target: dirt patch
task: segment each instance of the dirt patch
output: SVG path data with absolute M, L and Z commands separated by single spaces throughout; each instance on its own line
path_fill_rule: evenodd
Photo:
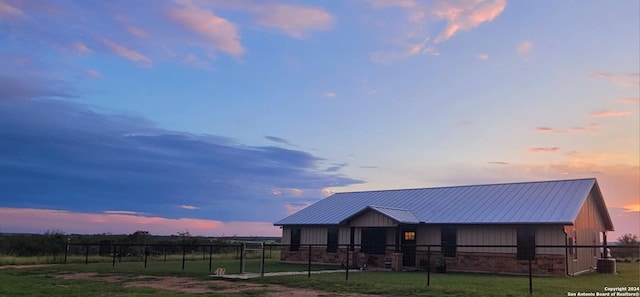
M 192 294 L 205 293 L 226 293 L 230 294 L 255 292 L 262 296 L 278 297 L 279 296 L 296 296 L 311 297 L 336 296 L 338 295 L 327 292 L 297 288 L 292 288 L 279 285 L 263 284 L 258 284 L 236 281 L 229 281 L 217 279 L 204 281 L 185 277 L 171 277 L 143 276 L 129 277 L 121 275 L 110 275 L 94 273 L 72 273 L 55 275 L 62 279 L 89 280 L 94 280 L 115 283 L 122 283 L 124 287 L 145 287 Z M 337 294 L 340 296 L 357 297 L 373 296 L 375 295 L 351 294 Z
M 4 265 L 0 266 L 0 269 L 21 269 L 38 268 L 55 266 L 58 264 L 38 264 L 36 265 Z

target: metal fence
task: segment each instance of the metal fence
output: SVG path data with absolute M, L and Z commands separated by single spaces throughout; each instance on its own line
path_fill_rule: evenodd
M 425 273 L 425 284 L 430 287 L 432 281 L 431 274 L 444 271 L 438 269 L 440 260 L 448 250 L 483 249 L 490 251 L 498 251 L 508 249 L 524 254 L 518 256 L 520 263 L 526 263 L 529 283 L 529 295 L 533 294 L 533 265 L 545 250 L 563 250 L 567 261 L 581 249 L 589 249 L 590 253 L 597 253 L 596 258 L 609 256 L 606 252 L 608 247 L 604 245 L 536 245 L 527 250 L 518 250 L 518 245 L 403 245 L 401 249 L 393 245 L 309 244 L 290 245 L 243 242 L 244 243 L 195 245 L 189 244 L 128 244 L 106 243 L 98 244 L 68 243 L 65 250 L 64 263 L 71 263 L 70 258 L 74 257 L 76 264 L 79 257 L 84 257 L 84 265 L 96 262 L 104 263 L 107 258 L 113 267 L 125 262 L 139 262 L 145 269 L 151 261 L 155 262 L 180 261 L 182 270 L 193 262 L 208 263 L 208 273 L 213 271 L 216 261 L 220 262 L 225 257 L 226 264 L 233 263 L 239 269 L 233 269 L 233 272 L 246 273 L 245 265 L 248 261 L 259 262 L 259 271 L 250 271 L 263 277 L 267 271 L 272 271 L 268 265 L 277 265 L 284 253 L 296 252 L 298 257 L 295 261 L 297 270 L 303 268 L 310 279 L 313 271 L 324 269 L 333 269 L 343 274 L 346 282 L 354 270 L 373 270 L 392 271 L 390 263 L 386 263 L 389 253 L 401 253 L 406 250 L 421 251 L 421 256 L 413 259 L 414 267 L 404 267 Z M 354 256 L 363 250 L 381 252 L 385 262 L 382 266 L 372 267 L 365 261 L 356 260 Z M 319 252 L 328 249 L 341 261 L 330 266 L 314 258 Z M 640 246 L 613 246 L 617 253 L 623 253 L 637 260 Z M 448 258 L 453 260 L 455 256 Z

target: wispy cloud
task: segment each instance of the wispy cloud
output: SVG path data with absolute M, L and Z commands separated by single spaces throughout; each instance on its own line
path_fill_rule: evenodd
M 24 16 L 24 14 L 21 10 L 16 7 L 15 7 L 4 1 L 0 0 L 0 17 L 5 16 Z
M 406 12 L 405 25 L 401 26 L 403 32 L 393 32 L 394 36 L 401 36 L 397 42 L 402 50 L 377 50 L 370 53 L 370 59 L 375 62 L 382 63 L 392 63 L 408 57 L 424 54 L 434 56 L 441 55 L 435 45 L 451 38 L 460 32 L 472 30 L 483 23 L 492 21 L 503 12 L 506 6 L 506 1 L 502 0 L 476 1 L 433 1 L 425 3 L 416 1 L 402 1 L 374 0 L 368 4 L 376 10 L 400 9 Z M 430 24 L 445 20 L 445 28 L 439 32 L 432 32 Z
M 174 20 L 185 28 L 206 38 L 213 46 L 216 49 L 234 56 L 242 55 L 245 51 L 244 47 L 240 44 L 240 36 L 236 25 L 228 20 L 216 15 L 211 11 L 186 3 L 185 6 L 177 8 L 169 8 L 169 14 Z
M 291 145 L 291 143 L 287 140 L 286 139 L 274 136 L 265 136 L 265 138 L 271 141 L 283 144 Z
M 510 165 L 510 163 L 509 162 L 497 161 L 490 161 L 492 162 L 488 162 L 488 164 L 497 165 L 502 165 L 502 166 L 506 165 Z
M 450 38 L 460 31 L 467 31 L 476 27 L 485 22 L 492 21 L 503 12 L 506 6 L 506 0 L 496 0 L 492 1 L 476 1 L 454 2 L 449 1 L 443 2 L 436 6 L 434 13 L 438 18 L 446 20 L 447 24 L 443 32 L 433 41 L 437 43 L 444 41 Z
M 560 148 L 558 147 L 531 147 L 527 149 L 529 150 L 528 151 L 537 153 L 540 152 L 556 152 L 560 150 Z
M 490 59 L 490 56 L 487 54 L 478 54 L 477 57 L 480 61 L 481 60 L 485 61 Z
M 610 110 L 600 110 L 602 111 L 593 112 L 588 115 L 591 117 L 621 117 L 628 116 L 632 113 L 631 112 L 627 112 Z
M 150 59 L 136 51 L 129 49 L 110 40 L 106 38 L 102 38 L 102 42 L 109 50 L 118 55 L 133 61 L 142 66 L 148 67 L 152 66 L 152 62 Z
M 262 25 L 279 29 L 288 35 L 297 38 L 301 38 L 311 31 L 320 31 L 330 29 L 333 23 L 333 17 L 328 12 L 321 8 L 286 4 L 272 4 L 254 5 L 250 8 L 257 16 L 257 22 Z
M 539 127 L 535 128 L 535 132 L 540 133 L 561 133 L 559 134 L 570 133 L 591 132 L 595 131 L 600 125 L 596 123 L 591 123 L 593 124 L 590 124 L 586 127 L 574 127 L 566 129 L 557 129 L 549 127 Z
M 336 95 L 336 93 L 332 92 L 326 92 L 325 95 L 327 97 L 335 97 Z
M 522 56 L 526 56 L 527 55 L 532 51 L 533 47 L 533 43 L 530 41 L 524 41 L 518 45 L 517 49 L 517 53 Z
M 74 43 L 73 46 L 76 51 L 83 53 L 88 53 L 92 51 L 87 45 L 82 42 L 78 41 Z
M 612 83 L 620 86 L 631 87 L 635 87 L 640 86 L 640 73 L 622 74 L 606 72 L 595 72 L 591 73 L 591 77 L 602 79 L 606 80 Z
M 85 71 L 86 76 L 90 77 L 91 78 L 102 78 L 102 74 L 99 72 L 95 70 L 90 69 Z
M 190 205 L 183 204 L 179 206 L 180 208 L 190 210 L 196 210 L 201 208 L 199 207 L 198 207 L 191 205 Z
M 636 104 L 640 103 L 640 98 L 634 97 L 628 97 L 626 98 L 622 98 L 617 100 L 617 102 L 627 104 Z

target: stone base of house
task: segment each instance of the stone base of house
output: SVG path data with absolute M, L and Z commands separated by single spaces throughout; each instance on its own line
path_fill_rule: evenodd
M 457 272 L 472 272 L 506 274 L 529 274 L 528 260 L 517 260 L 516 254 L 506 253 L 464 252 L 458 252 L 455 257 L 445 257 L 446 271 Z M 539 254 L 532 262 L 532 275 L 542 275 L 565 276 L 566 263 L 564 255 Z M 348 263 L 350 267 L 364 267 L 364 263 L 368 268 L 389 268 L 392 250 L 388 250 L 385 255 L 371 255 L 349 250 Z M 347 249 L 339 249 L 335 252 L 327 252 L 325 247 L 311 247 L 311 263 L 324 264 L 347 265 Z M 302 247 L 297 251 L 291 251 L 285 247 L 281 252 L 281 262 L 309 263 L 309 249 Z M 427 266 L 427 252 L 418 250 L 416 254 L 416 265 L 405 269 L 418 269 L 425 270 Z M 440 260 L 440 252 L 431 252 L 429 268 L 434 272 Z
M 465 272 L 471 272 L 525 275 L 529 273 L 529 260 L 518 260 L 515 254 L 506 253 L 466 252 L 458 252 L 455 257 L 445 257 L 446 267 L 446 271 Z M 566 267 L 564 255 L 560 255 L 538 254 L 535 259 L 531 261 L 532 274 L 539 275 L 566 276 Z M 416 257 L 421 265 L 420 269 L 425 269 L 427 255 L 427 251 L 417 251 Z M 432 252 L 431 257 L 431 268 L 434 270 L 440 260 L 441 261 L 439 252 Z

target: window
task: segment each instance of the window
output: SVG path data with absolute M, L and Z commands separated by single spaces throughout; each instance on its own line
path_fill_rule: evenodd
M 535 229 L 530 227 L 523 227 L 517 229 L 517 260 L 527 260 L 531 259 L 531 260 L 535 259 Z
M 300 247 L 301 241 L 301 229 L 299 228 L 292 228 L 291 230 L 291 234 L 290 251 L 298 251 Z
M 326 252 L 333 253 L 337 252 L 338 246 L 338 228 L 328 228 L 327 231 L 327 247 Z
M 457 235 L 456 231 L 458 231 L 453 227 L 443 227 L 441 230 L 441 238 L 442 254 L 446 257 L 455 257 L 456 255 Z
M 404 234 L 404 240 L 407 241 L 415 241 L 415 231 L 405 231 Z
M 386 230 L 383 228 L 363 228 L 361 233 L 361 237 L 362 251 L 366 254 L 385 254 L 386 246 Z

